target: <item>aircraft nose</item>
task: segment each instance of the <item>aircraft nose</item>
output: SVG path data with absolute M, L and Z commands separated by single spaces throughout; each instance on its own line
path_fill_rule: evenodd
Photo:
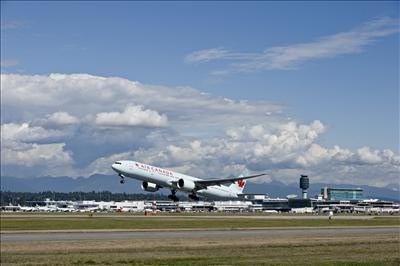
M 120 162 L 117 162 L 113 163 L 111 167 L 114 171 L 119 172 L 121 167 L 121 163 Z

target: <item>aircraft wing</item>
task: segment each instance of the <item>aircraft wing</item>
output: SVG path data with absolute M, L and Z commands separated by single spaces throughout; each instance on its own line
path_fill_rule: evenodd
M 230 183 L 234 183 L 235 181 L 253 178 L 265 175 L 267 174 L 263 173 L 262 174 L 258 174 L 249 176 L 239 177 L 234 178 L 216 179 L 198 180 L 194 181 L 197 187 L 201 188 L 202 189 L 206 189 L 208 186 L 219 185 Z

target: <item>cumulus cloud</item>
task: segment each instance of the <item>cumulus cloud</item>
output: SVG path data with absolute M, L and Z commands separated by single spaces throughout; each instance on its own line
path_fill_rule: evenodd
M 123 107 L 132 106 L 128 111 L 135 112 L 134 117 L 145 114 L 152 115 L 160 126 L 165 126 L 169 120 L 174 121 L 175 127 L 179 127 L 179 131 L 184 132 L 193 131 L 192 121 L 196 120 L 197 130 L 209 131 L 209 127 L 220 127 L 220 121 L 234 125 L 241 125 L 245 121 L 266 121 L 265 113 L 275 114 L 283 110 L 282 106 L 264 101 L 249 103 L 245 101 L 236 101 L 220 97 L 215 97 L 189 87 L 183 87 L 171 88 L 147 85 L 121 78 L 113 77 L 108 78 L 83 74 L 66 75 L 62 74 L 52 74 L 48 76 L 7 74 L 2 74 L 1 79 L 2 100 L 4 107 L 3 115 L 7 120 L 9 116 L 24 121 L 34 119 L 28 115 L 33 114 L 36 118 L 50 113 L 63 112 L 70 114 L 78 114 L 88 122 L 96 122 L 97 115 L 101 113 L 100 119 L 117 115 L 114 110 L 119 110 Z M 19 108 L 30 112 L 7 112 L 7 107 Z M 140 110 L 133 106 L 144 106 Z M 133 119 L 129 119 L 128 124 L 132 124 Z M 126 114 L 126 110 L 120 113 L 122 115 Z M 269 120 L 274 120 L 273 116 Z
M 66 135 L 61 131 L 35 126 L 31 126 L 27 123 L 17 124 L 13 123 L 1 124 L 1 160 L 2 164 L 23 167 L 44 166 L 46 171 L 41 173 L 48 173 L 46 170 L 51 170 L 59 166 L 65 166 L 73 163 L 72 154 L 71 152 L 65 150 L 65 143 L 54 143 L 55 140 L 59 140 Z
M 14 123 L 7 123 L 1 125 L 1 134 L 2 144 L 6 145 L 11 142 L 31 142 L 43 140 L 47 139 L 51 139 L 63 137 L 65 134 L 61 131 L 42 128 L 44 127 L 31 126 L 27 123 L 18 124 Z
M 121 154 L 114 158 L 136 158 L 151 164 L 165 166 L 204 178 L 239 174 L 246 169 L 253 171 L 262 171 L 268 173 L 267 177 L 258 178 L 257 182 L 268 182 L 273 178 L 288 183 L 296 181 L 299 174 L 305 171 L 310 174 L 315 182 L 368 184 L 383 185 L 396 179 L 400 170 L 400 157 L 390 150 L 374 150 L 366 147 L 353 151 L 336 146 L 330 149 L 315 143 L 319 136 L 325 131 L 325 126 L 317 120 L 307 124 L 299 124 L 291 122 L 267 129 L 262 125 L 257 125 L 227 130 L 225 137 L 203 140 L 196 140 L 186 141 L 164 147 L 157 147 Z M 102 158 L 103 168 L 110 163 L 112 159 Z M 100 161 L 96 161 L 96 165 L 99 166 Z M 368 174 L 368 170 L 374 175 Z
M 360 159 L 362 162 L 374 164 L 382 162 L 382 157 L 380 156 L 380 152 L 377 150 L 373 151 L 368 147 L 363 147 L 357 150 L 357 154 Z
M 304 62 L 317 59 L 329 58 L 345 54 L 350 54 L 362 52 L 364 48 L 379 39 L 399 32 L 399 23 L 398 19 L 383 17 L 367 22 L 360 26 L 350 30 L 319 38 L 315 41 L 271 47 L 266 49 L 262 52 L 256 53 L 239 53 L 220 48 L 215 48 L 204 50 L 196 51 L 186 56 L 184 61 L 191 62 L 207 62 L 213 60 L 228 60 L 233 62 L 224 70 L 216 70 L 211 73 L 218 74 L 226 74 L 230 71 L 250 72 L 264 70 L 281 69 L 279 70 L 291 69 Z
M 95 124 L 102 126 L 133 126 L 156 127 L 166 127 L 168 123 L 167 115 L 162 114 L 161 116 L 157 111 L 146 109 L 145 111 L 142 106 L 127 106 L 123 112 L 104 112 L 96 114 Z
M 116 161 L 121 160 L 125 160 L 128 158 L 134 158 L 133 152 L 126 152 L 118 153 L 107 156 L 100 157 L 95 160 L 88 165 L 82 172 L 84 175 L 101 174 L 111 174 L 113 173 L 110 167 L 111 164 Z
M 1 74 L 2 120 L 7 122 L 1 125 L 2 141 L 2 165 L 18 165 L 23 175 L 36 174 L 85 176 L 97 173 L 112 173 L 110 166 L 117 159 L 132 159 L 164 167 L 205 178 L 236 175 L 245 170 L 267 172 L 270 176 L 259 178 L 259 182 L 275 179 L 285 182 L 297 181 L 299 173 L 307 172 L 316 181 L 335 183 L 344 182 L 358 184 L 386 185 L 398 180 L 400 161 L 398 154 L 388 149 L 377 150 L 367 146 L 352 150 L 338 146 L 330 148 L 322 146 L 319 142 L 320 137 L 327 129 L 323 122 L 315 120 L 305 124 L 285 117 L 283 107 L 266 101 L 237 101 L 211 95 L 189 87 L 169 87 L 148 85 L 117 77 L 104 77 L 82 74 L 19 75 L 15 74 Z M 12 175 L 14 167 L 7 167 L 5 174 Z
M 309 149 L 304 152 L 297 159 L 298 163 L 306 167 L 318 165 L 322 162 L 334 162 L 338 164 L 351 164 L 355 166 L 365 165 L 376 166 L 383 165 L 392 166 L 395 168 L 399 168 L 400 164 L 400 158 L 397 154 L 396 156 L 393 151 L 387 149 L 383 150 L 374 150 L 369 147 L 365 146 L 355 151 L 353 151 L 336 146 L 331 149 L 325 148 L 317 144 L 312 144 Z
M 34 143 L 32 144 L 26 144 L 22 146 L 19 146 L 19 150 L 6 147 L 2 150 L 2 161 L 4 164 L 21 166 L 32 167 L 30 166 L 40 165 L 48 167 L 50 171 L 52 167 L 60 166 L 64 166 L 67 164 L 71 164 L 73 160 L 70 153 L 64 150 L 65 143 L 39 144 Z
M 53 124 L 66 125 L 76 124 L 80 122 L 80 120 L 76 117 L 71 115 L 67 112 L 55 112 L 47 117 L 48 122 Z
M 142 84 L 138 82 L 116 77 L 103 77 L 84 74 L 51 74 L 46 76 L 36 75 L 1 74 L 2 110 L 2 120 L 9 122 L 2 126 L 9 128 L 10 135 L 20 127 L 27 140 L 38 145 L 48 141 L 65 143 L 65 149 L 75 156 L 74 160 L 80 165 L 80 169 L 75 169 L 77 173 L 87 173 L 84 168 L 97 159 L 109 154 L 123 152 L 126 148 L 139 149 L 172 144 L 189 137 L 225 134 L 225 126 L 233 126 L 253 121 L 265 121 L 265 113 L 277 113 L 283 110 L 281 106 L 263 101 L 250 103 L 245 101 L 236 101 L 220 97 L 216 97 L 188 87 L 180 87 L 172 88 Z M 19 141 L 13 141 L 9 138 L 4 141 L 13 151 L 24 141 L 19 137 Z M 62 131 L 53 129 L 65 125 L 75 125 L 64 129 Z M 45 136 L 49 135 L 48 139 L 39 139 L 33 136 Z M 273 124 L 275 118 L 271 116 L 268 120 Z

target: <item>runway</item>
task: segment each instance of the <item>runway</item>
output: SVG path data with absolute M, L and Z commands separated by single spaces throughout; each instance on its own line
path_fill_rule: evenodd
M 190 230 L 146 231 L 93 231 L 71 232 L 60 231 L 56 232 L 35 232 L 1 233 L 1 242 L 32 241 L 52 241 L 75 240 L 105 240 L 148 239 L 163 239 L 186 238 L 229 238 L 252 237 L 263 237 L 267 238 L 288 237 L 294 238 L 299 237 L 328 237 L 349 236 L 353 235 L 360 236 L 387 235 L 400 235 L 400 227 L 345 227 L 341 228 L 311 228 L 259 229 L 214 230 Z
M 185 216 L 163 215 L 159 215 L 150 217 L 141 215 L 131 215 L 121 213 L 123 214 L 94 214 L 95 217 L 107 218 L 130 219 L 134 218 L 151 219 L 163 218 L 170 219 L 177 219 L 175 218 L 184 219 L 259 219 L 272 220 L 276 219 L 285 220 L 324 220 L 328 219 L 328 215 L 191 215 Z M 340 220 L 344 219 L 349 220 L 370 220 L 379 217 L 383 218 L 388 217 L 390 218 L 394 216 L 388 216 L 382 215 L 378 216 L 370 215 L 337 215 L 333 218 L 336 220 Z M 86 214 L 77 214 L 55 214 L 40 214 L 36 217 L 45 218 L 72 218 L 70 217 L 79 218 L 85 218 L 89 216 Z M 32 214 L 8 214 L 4 217 L 11 218 L 32 218 Z

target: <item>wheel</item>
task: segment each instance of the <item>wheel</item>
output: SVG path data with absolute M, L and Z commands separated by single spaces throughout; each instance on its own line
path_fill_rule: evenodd
M 120 180 L 120 183 L 123 184 L 126 182 L 124 180 Z

